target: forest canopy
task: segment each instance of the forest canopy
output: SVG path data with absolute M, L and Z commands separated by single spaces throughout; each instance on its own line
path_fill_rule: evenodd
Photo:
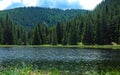
M 99 44 L 100 45 L 111 44 L 113 43 L 120 44 L 120 1 L 118 0 L 106 0 L 101 3 L 101 4 L 97 6 L 95 10 L 88 12 L 89 11 L 84 11 L 82 10 L 75 13 L 72 12 L 77 10 L 70 11 L 68 9 L 66 13 L 61 13 L 64 12 L 60 10 L 48 9 L 40 9 L 45 11 L 43 12 L 42 11 L 42 16 L 37 15 L 35 16 L 41 17 L 43 18 L 39 19 L 34 19 L 35 15 L 31 21 L 31 19 L 34 12 L 30 11 L 33 13 L 29 14 L 31 18 L 27 18 L 27 17 L 23 19 L 18 19 L 23 21 L 23 23 L 17 23 L 21 21 L 19 21 L 15 22 L 16 21 L 15 17 L 17 16 L 17 18 L 21 17 L 20 14 L 14 16 L 14 19 L 11 18 L 11 12 L 13 15 L 16 10 L 19 14 L 21 10 L 22 11 L 30 10 L 33 8 L 27 8 L 29 9 L 24 8 L 27 10 L 17 9 L 8 11 L 6 11 L 10 13 L 3 12 L 5 11 L 1 12 L 0 13 L 2 16 L 0 16 L 0 44 L 15 45 L 35 45 L 50 44 L 55 45 L 59 44 L 68 45 L 76 45 L 80 42 L 84 44 L 91 45 Z M 29 24 L 32 25 L 32 29 L 26 30 L 26 27 L 23 25 L 26 25 L 33 21 L 34 20 L 35 20 L 33 24 Z M 49 12 L 49 14 L 55 14 L 55 16 L 51 15 L 47 15 L 46 12 Z M 49 23 L 50 23 L 51 26 L 45 25 Z M 3 13 L 4 14 L 6 15 L 3 16 Z M 59 14 L 57 13 L 62 12 Z M 54 12 L 51 11 L 54 10 Z M 25 19 L 26 22 L 24 22 Z M 36 10 L 38 9 L 37 7 Z

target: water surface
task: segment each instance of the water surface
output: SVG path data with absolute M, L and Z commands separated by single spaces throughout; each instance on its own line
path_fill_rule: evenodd
M 5 64 L 9 65 L 12 61 L 13 64 L 18 61 L 28 63 L 33 65 L 33 64 L 37 66 L 41 69 L 55 66 L 56 67 L 60 69 L 72 70 L 76 70 L 80 69 L 79 70 L 95 68 L 97 66 L 105 65 L 105 66 L 107 65 L 115 67 L 115 66 L 119 66 L 120 64 L 120 50 L 103 49 L 88 49 L 72 48 L 49 48 L 45 47 L 39 48 L 23 47 L 13 47 L 9 48 L 0 48 L 0 62 L 1 64 Z

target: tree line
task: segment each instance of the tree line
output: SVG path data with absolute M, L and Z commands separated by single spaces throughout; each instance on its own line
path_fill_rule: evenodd
M 14 22 L 11 19 L 8 14 L 7 14 L 5 19 L 1 18 L 0 19 L 0 44 L 17 45 L 37 45 L 50 44 L 55 45 L 59 44 L 66 45 L 76 45 L 79 43 L 88 44 L 86 45 L 91 45 L 100 44 L 98 45 L 112 44 L 112 42 L 117 43 L 115 44 L 120 44 L 120 6 L 120 1 L 109 0 L 105 0 L 99 5 L 98 5 L 96 9 L 87 14 L 83 15 L 81 15 L 72 20 L 65 23 L 59 22 L 55 25 L 51 27 L 48 26 L 43 24 L 37 23 L 34 28 L 34 29 L 29 30 L 25 30 L 25 28 L 20 25 L 18 25 Z
M 4 17 L 8 12 L 9 14 L 10 15 L 12 20 L 19 24 L 23 26 L 27 29 L 29 30 L 29 29 L 34 27 L 36 23 L 38 23 L 45 24 L 49 26 L 53 26 L 57 24 L 57 22 L 64 22 L 62 21 L 66 22 L 73 19 L 78 15 L 80 15 L 90 13 L 86 10 L 75 9 L 63 10 L 55 8 L 52 9 L 50 8 L 34 7 L 22 7 L 18 8 L 13 8 L 15 9 L 1 11 L 0 14 L 1 15 Z

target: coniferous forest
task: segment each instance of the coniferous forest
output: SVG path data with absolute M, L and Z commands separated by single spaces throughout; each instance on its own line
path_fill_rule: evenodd
M 63 11 L 59 9 L 40 9 L 43 10 L 47 10 L 43 12 L 39 12 L 39 13 L 44 13 L 49 12 L 53 15 L 46 15 L 46 17 L 45 18 L 44 14 L 41 16 L 37 16 L 41 18 L 42 19 L 37 19 L 37 22 L 35 18 L 31 21 L 31 18 L 27 18 L 28 17 L 27 16 L 19 21 L 19 15 L 11 14 L 9 14 L 9 11 L 14 12 L 16 11 L 15 9 L 4 11 L 0 11 L 0 44 L 3 45 L 39 45 L 48 44 L 55 45 L 59 44 L 66 45 L 76 45 L 81 42 L 82 43 L 86 45 L 96 45 L 94 44 L 102 45 L 111 44 L 113 43 L 120 44 L 120 1 L 118 0 L 106 0 L 99 4 L 94 10 L 90 11 L 82 10 L 77 10 L 79 12 L 75 12 L 77 11 L 75 10 L 69 10 L 63 14 L 64 11 Z M 34 8 L 20 8 L 24 10 L 31 9 L 36 9 Z M 19 14 L 20 10 L 20 9 L 16 9 Z M 30 11 L 33 12 L 34 14 L 38 13 L 38 12 Z M 26 17 L 28 22 L 23 22 L 25 21 Z M 18 19 L 15 18 L 16 15 Z M 14 19 L 13 20 L 13 15 L 14 15 Z M 57 15 L 54 16 L 54 13 L 55 14 Z M 51 11 L 54 10 L 54 12 Z M 73 16 L 72 14 L 73 12 Z M 17 19 L 17 23 L 16 21 Z

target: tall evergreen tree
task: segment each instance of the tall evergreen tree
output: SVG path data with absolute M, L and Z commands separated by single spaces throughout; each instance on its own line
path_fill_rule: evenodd
M 57 45 L 58 44 L 57 40 L 58 42 L 57 37 L 56 28 L 53 28 L 52 31 L 52 35 L 51 44 L 53 45 Z
M 63 33 L 63 28 L 61 23 L 60 25 L 59 21 L 56 27 L 56 30 L 58 42 L 60 45 L 62 43 Z
M 6 18 L 4 27 L 3 36 L 3 43 L 6 44 L 12 45 L 13 43 L 13 38 L 12 25 L 13 27 L 12 22 L 8 14 L 7 13 Z
M 34 30 L 34 31 L 33 35 L 34 33 L 33 38 L 32 44 L 35 45 L 41 45 L 42 43 L 42 41 L 40 37 L 39 29 L 39 25 L 37 25 Z

